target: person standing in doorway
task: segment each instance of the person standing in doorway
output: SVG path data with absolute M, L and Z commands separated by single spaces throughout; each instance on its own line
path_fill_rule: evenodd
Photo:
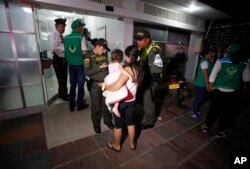
M 55 32 L 51 33 L 48 38 L 49 44 L 49 49 L 52 51 L 53 55 L 53 59 L 52 63 L 55 71 L 58 82 L 58 86 L 59 86 L 58 90 L 58 94 L 60 98 L 68 102 L 69 98 L 67 87 L 67 67 L 68 67 L 67 63 L 65 59 L 64 50 L 64 41 L 63 36 L 62 36 L 65 30 L 66 23 L 66 19 L 60 18 L 57 19 L 55 19 Z
M 106 40 L 102 38 L 99 38 L 95 43 L 95 45 L 93 51 L 84 60 L 85 73 L 90 79 L 92 81 L 91 86 L 90 92 L 91 100 L 91 117 L 93 124 L 94 130 L 96 133 L 100 133 L 101 129 L 100 125 L 102 116 L 103 115 L 104 120 L 104 124 L 108 126 L 111 129 L 115 128 L 112 122 L 112 115 L 109 111 L 105 103 L 105 98 L 102 94 L 103 92 L 101 87 L 105 77 L 108 75 L 108 63 L 106 55 L 105 57 L 105 52 L 111 50 L 108 48 L 108 44 Z
M 79 19 L 77 19 L 72 22 L 71 26 L 72 30 L 71 34 L 65 36 L 65 41 L 64 45 L 65 49 L 65 53 L 66 59 L 69 65 L 70 85 L 71 83 L 70 90 L 70 100 L 69 107 L 70 111 L 74 111 L 75 105 L 77 101 L 77 109 L 79 111 L 88 107 L 89 105 L 85 103 L 83 99 L 84 97 L 84 88 L 85 78 L 83 60 L 84 52 L 82 49 L 83 27 L 85 24 Z M 76 102 L 76 87 L 78 84 L 78 89 L 77 100 Z
M 141 86 L 139 86 L 138 91 L 137 100 L 141 106 L 142 106 L 145 113 L 143 118 L 142 129 L 152 128 L 154 125 L 157 116 L 160 114 L 162 101 L 159 95 L 159 90 L 157 90 L 159 84 L 161 80 L 163 67 L 163 62 L 161 56 L 161 48 L 155 43 L 151 40 L 149 32 L 146 30 L 141 30 L 136 33 L 135 38 L 137 40 L 137 44 L 141 52 L 141 58 L 144 70 L 144 78 Z

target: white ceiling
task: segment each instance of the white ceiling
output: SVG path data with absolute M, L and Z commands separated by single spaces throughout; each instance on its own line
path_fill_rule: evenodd
M 199 18 L 208 19 L 216 19 L 229 18 L 230 16 L 222 12 L 203 3 L 193 0 L 140 0 L 143 1 L 145 3 L 147 3 L 153 5 L 173 11 L 180 13 L 184 13 L 188 15 L 194 16 Z M 195 3 L 195 7 L 196 6 L 198 7 L 193 11 L 191 12 L 188 7 L 192 4 L 190 3 Z

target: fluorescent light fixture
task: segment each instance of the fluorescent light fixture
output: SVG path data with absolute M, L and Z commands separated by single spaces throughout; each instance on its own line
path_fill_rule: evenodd
M 23 11 L 30 14 L 31 12 L 32 14 L 32 9 L 28 7 L 22 7 Z

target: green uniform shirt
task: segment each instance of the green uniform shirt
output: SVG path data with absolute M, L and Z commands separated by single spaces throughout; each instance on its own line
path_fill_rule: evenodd
M 242 63 L 236 64 L 232 64 L 231 59 L 230 57 L 226 57 L 224 58 L 219 60 L 221 63 L 221 69 L 218 74 L 214 84 L 215 89 L 216 88 L 223 88 L 227 89 L 240 90 L 242 79 L 242 75 L 244 70 L 246 66 L 246 64 Z
M 108 75 L 108 68 L 102 69 L 100 69 L 100 66 L 104 63 L 108 63 L 106 56 L 102 55 L 103 56 L 99 56 L 95 54 L 93 52 L 87 55 L 86 56 L 84 60 L 84 66 L 85 74 L 91 78 L 89 79 L 95 80 L 93 81 L 103 82 L 105 77 Z
M 73 29 L 72 33 L 66 36 L 65 35 L 64 42 L 65 56 L 68 64 L 71 65 L 82 65 L 83 63 L 83 55 L 81 47 L 81 43 L 83 36 L 82 34 L 74 30 Z
M 199 63 L 197 75 L 195 79 L 195 85 L 201 87 L 206 87 L 206 84 L 204 76 L 202 71 L 201 64 L 205 61 L 209 62 L 208 63 L 208 76 L 209 76 L 212 70 L 213 66 L 213 64 L 205 58 L 202 57 Z

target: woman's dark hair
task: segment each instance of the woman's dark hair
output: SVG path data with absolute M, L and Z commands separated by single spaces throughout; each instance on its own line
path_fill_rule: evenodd
M 135 80 L 138 85 L 140 85 L 142 81 L 144 76 L 143 71 L 144 73 L 142 64 L 140 60 L 140 55 L 139 57 L 140 53 L 139 48 L 135 45 L 130 45 L 132 46 L 128 46 L 125 50 L 125 52 L 126 56 L 130 58 L 131 59 L 130 63 L 126 63 L 126 66 L 130 66 L 132 69 L 132 71 L 137 71 L 133 74 L 136 74 L 136 80 Z
M 206 57 L 204 56 L 206 55 L 210 52 L 214 52 L 211 48 L 207 48 L 203 50 L 200 54 L 202 57 Z
M 112 62 L 117 61 L 120 63 L 123 59 L 123 52 L 119 49 L 114 49 L 111 53 L 111 60 Z

